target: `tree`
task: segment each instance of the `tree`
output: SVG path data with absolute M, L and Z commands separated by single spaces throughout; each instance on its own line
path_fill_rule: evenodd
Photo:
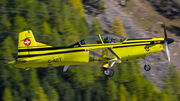
M 103 34 L 103 29 L 100 23 L 95 17 L 94 15 L 93 17 L 91 27 L 90 35 L 91 34 Z
M 99 83 L 100 82 L 96 82 L 93 84 L 92 93 L 92 101 L 102 101 L 105 94 L 104 92 L 105 92 L 103 88 L 103 84 Z
M 84 11 L 83 5 L 81 1 L 82 0 L 69 0 L 68 3 L 71 8 L 70 10 L 74 13 L 77 13 L 76 16 L 83 17 L 84 17 L 84 13 L 83 9 Z M 77 14 L 78 14 L 78 15 L 77 16 Z
M 173 99 L 175 101 L 176 101 L 178 97 L 178 101 L 180 97 L 180 92 L 179 87 L 180 89 L 180 83 L 179 78 L 180 80 L 180 75 L 178 69 L 172 66 L 170 66 L 170 70 L 168 75 L 166 75 L 164 80 L 166 84 L 165 84 L 163 88 L 165 88 L 163 90 L 168 96 L 168 98 Z
M 14 19 L 14 22 L 13 27 L 15 32 L 20 32 L 28 29 L 27 23 L 24 18 L 19 15 L 16 15 Z M 17 34 L 16 36 L 18 36 Z
M 49 14 L 47 6 L 44 2 L 41 2 L 40 5 L 39 10 L 42 11 L 38 13 L 43 14 L 41 15 L 43 16 L 39 15 L 38 18 L 39 20 L 40 18 L 39 23 L 46 22 L 47 22 L 47 21 L 49 18 Z
M 42 34 L 43 35 L 39 38 L 40 40 L 40 42 L 47 44 L 52 42 L 50 40 L 53 38 L 48 36 L 52 35 L 51 29 L 50 25 L 46 22 L 43 22 L 41 30 Z
M 79 37 L 78 36 L 78 32 L 77 31 L 71 23 L 70 23 L 68 18 L 64 18 L 64 22 L 62 26 L 61 27 L 61 31 L 63 34 L 64 41 L 64 45 L 69 45 L 78 41 Z
M 51 101 L 58 101 L 59 100 L 59 96 L 55 89 L 47 82 L 48 80 L 44 78 L 42 82 L 42 86 L 44 90 L 44 91 L 47 95 L 48 100 Z M 52 76 L 52 78 L 53 78 L 53 77 Z
M 5 30 L 3 31 L 10 30 L 12 25 L 7 16 L 7 14 L 2 14 L 0 18 L 1 18 L 0 21 L 0 27 L 1 25 L 0 30 Z
M 39 101 L 48 101 L 47 96 L 44 92 L 43 88 L 39 86 L 35 89 L 37 89 L 35 92 L 36 96 L 36 100 Z M 52 101 L 52 100 L 51 99 L 51 101 Z
M 107 97 L 106 95 L 108 101 L 116 101 L 118 98 L 117 94 L 118 92 L 117 87 L 113 80 L 109 79 L 108 78 L 106 89 L 106 93 Z
M 129 101 L 130 99 L 129 93 L 127 91 L 123 84 L 121 84 L 119 88 L 119 101 Z
M 12 36 L 8 36 L 8 38 L 7 36 L 1 44 L 2 48 L 1 46 L 1 52 L 0 50 L 1 57 L 8 58 L 13 60 L 14 59 L 13 55 L 14 55 L 15 52 L 16 54 L 15 49 L 14 42 L 13 41 L 11 37 Z
M 110 25 L 110 29 L 109 29 L 113 35 L 114 34 L 120 35 L 124 37 L 125 37 L 125 30 L 122 22 L 119 16 L 115 17 L 114 17 Z
M 138 100 L 135 94 L 133 94 L 132 97 L 132 101 L 138 101 Z M 162 99 L 162 101 L 163 101 L 163 100 Z
M 29 92 L 29 96 L 28 96 L 30 100 L 33 100 L 37 101 L 35 100 L 40 101 L 47 101 L 47 99 L 48 101 L 47 96 L 44 92 L 43 88 L 39 85 L 39 81 L 37 77 L 37 74 L 36 69 L 33 69 L 31 72 L 31 76 L 30 76 L 28 88 Z
M 5 88 L 3 96 L 2 100 L 3 98 L 3 101 L 13 101 L 12 98 L 13 98 L 9 89 L 10 88 Z

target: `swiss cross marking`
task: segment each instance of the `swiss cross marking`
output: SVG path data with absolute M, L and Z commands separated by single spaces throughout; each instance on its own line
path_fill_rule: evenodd
M 24 41 L 24 45 L 29 46 L 31 44 L 31 40 L 29 39 L 25 39 Z

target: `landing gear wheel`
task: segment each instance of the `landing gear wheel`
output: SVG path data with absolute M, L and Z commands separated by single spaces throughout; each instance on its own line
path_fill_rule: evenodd
M 109 68 L 103 68 L 103 73 L 107 76 L 112 77 L 114 74 L 114 70 Z
M 107 76 L 109 76 L 111 72 L 112 71 L 108 68 L 103 68 L 103 73 Z
M 112 69 L 110 69 L 110 73 L 109 77 L 110 77 L 114 76 L 114 70 Z
M 144 65 L 144 69 L 147 71 L 150 71 L 151 67 L 150 65 Z

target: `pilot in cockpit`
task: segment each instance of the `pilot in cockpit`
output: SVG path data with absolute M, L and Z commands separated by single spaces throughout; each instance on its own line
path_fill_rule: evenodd
M 116 42 L 115 38 L 111 38 L 111 43 L 116 43 Z
M 108 37 L 107 36 L 104 40 L 104 43 L 109 43 Z
M 87 44 L 86 43 L 84 39 L 83 39 L 80 41 L 81 45 Z

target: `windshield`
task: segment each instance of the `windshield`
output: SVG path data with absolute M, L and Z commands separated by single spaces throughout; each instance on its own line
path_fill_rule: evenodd
M 91 35 L 84 38 L 85 39 L 80 40 L 81 45 L 90 44 L 102 44 L 102 42 L 100 40 L 99 35 Z
M 127 39 L 119 35 L 111 34 L 101 34 L 101 37 L 104 43 L 113 43 L 122 42 Z
M 100 34 L 103 42 L 106 43 L 113 43 L 122 42 L 127 39 L 123 37 L 118 35 L 112 34 Z M 80 43 L 81 45 L 90 44 L 102 44 L 101 39 L 100 41 L 99 35 L 92 35 L 88 36 L 84 38 L 81 40 L 80 39 Z

